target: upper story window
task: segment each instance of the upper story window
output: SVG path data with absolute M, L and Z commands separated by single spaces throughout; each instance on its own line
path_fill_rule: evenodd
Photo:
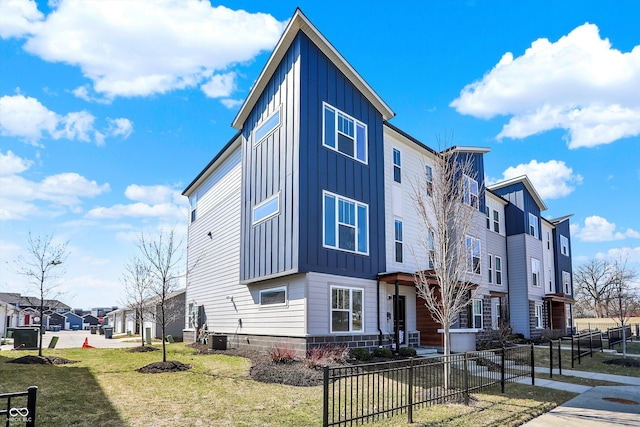
M 486 227 L 487 229 L 491 229 L 490 209 L 488 206 L 486 208 L 485 206 L 486 223 Z
M 550 250 L 551 248 L 551 241 L 550 232 L 548 232 L 546 233 L 547 241 L 547 249 Z
M 395 251 L 395 258 L 396 262 L 403 263 L 403 223 L 399 220 L 395 220 L 394 225 L 394 229 Z
M 364 332 L 363 323 L 364 316 L 363 309 L 363 296 L 364 290 L 353 288 L 331 287 L 331 332 Z
M 493 255 L 489 254 L 487 258 L 488 258 L 488 282 L 491 283 L 493 282 Z
M 272 288 L 268 289 L 260 290 L 260 306 L 279 306 L 286 305 L 287 301 L 287 286 L 282 286 L 280 287 Z
M 552 270 L 550 267 L 548 270 L 548 291 L 549 293 L 553 292 L 553 281 Z
M 401 183 L 401 152 L 397 149 L 393 148 L 393 167 L 394 181 L 398 183 Z
M 541 285 L 540 280 L 540 262 L 538 259 L 532 258 L 531 259 L 532 283 L 532 287 L 533 286 L 539 287 Z
M 323 102 L 323 119 L 324 123 L 323 130 L 323 146 L 339 152 L 347 156 L 366 164 L 368 152 L 367 141 L 367 125 L 353 118 L 339 110 Z
M 257 224 L 265 220 L 278 214 L 280 206 L 279 199 L 279 192 L 274 195 L 270 197 L 253 207 L 253 225 Z
M 528 218 L 529 216 L 529 224 L 528 233 L 536 238 L 539 238 L 538 229 L 538 218 L 535 214 L 529 213 Z
M 329 248 L 338 249 L 368 255 L 368 205 L 324 191 L 323 194 L 323 246 Z
M 193 222 L 196 220 L 197 197 L 195 193 L 190 199 L 190 221 Z
M 493 210 L 493 230 L 498 233 L 500 232 L 500 226 L 499 213 L 497 210 Z
M 569 256 L 569 241 L 567 237 L 562 235 L 560 235 L 560 237 L 561 251 L 562 255 Z
M 498 285 L 502 285 L 502 264 L 501 257 L 495 256 L 495 284 Z
M 425 166 L 427 194 L 428 196 L 432 196 L 433 192 L 433 174 L 432 169 L 429 165 Z
M 465 203 L 478 209 L 479 193 L 479 189 L 478 182 L 465 174 L 463 178 L 464 190 L 464 203 Z
M 481 243 L 479 239 L 470 236 L 466 236 L 466 246 L 468 257 L 468 271 L 475 274 L 481 274 Z
M 571 275 L 569 272 L 563 271 L 562 273 L 562 277 L 564 292 L 566 294 L 571 294 Z
M 255 144 L 259 144 L 263 140 L 280 126 L 280 110 L 279 108 L 268 117 L 255 129 L 254 134 L 254 138 Z
M 428 269 L 434 269 L 435 261 L 435 242 L 434 233 L 432 229 L 429 229 L 427 234 L 428 252 L 429 250 L 428 257 Z

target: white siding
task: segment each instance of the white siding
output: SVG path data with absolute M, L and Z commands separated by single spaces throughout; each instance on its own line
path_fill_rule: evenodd
M 384 334 L 394 334 L 393 326 L 394 312 L 393 297 L 395 294 L 395 285 L 383 284 L 381 291 L 381 329 Z M 416 294 L 413 286 L 404 286 L 399 286 L 399 295 L 406 297 L 406 306 L 405 311 L 407 332 L 413 332 L 417 330 L 416 321 Z M 391 316 L 386 316 L 388 312 Z

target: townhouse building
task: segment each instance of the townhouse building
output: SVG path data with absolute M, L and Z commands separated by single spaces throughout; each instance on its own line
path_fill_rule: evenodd
M 195 340 L 200 330 L 229 335 L 230 345 L 260 349 L 286 344 L 302 350 L 332 342 L 357 347 L 441 345 L 442 336 L 415 290 L 414 274 L 420 266 L 415 254 L 421 226 L 412 199 L 412 180 L 433 175 L 433 161 L 441 154 L 389 123 L 394 112 L 301 12 L 297 9 L 232 124 L 237 132 L 183 192 L 190 204 L 188 239 L 185 341 Z M 515 331 L 532 338 L 546 327 L 570 324 L 571 302 L 570 252 L 564 255 L 564 245 L 569 246 L 568 217 L 550 221 L 539 216 L 545 207 L 526 177 L 486 188 L 483 184 L 485 147 L 451 147 L 472 162 L 475 175 L 467 180 L 469 202 L 475 210 L 473 231 L 467 238 L 477 292 L 468 312 L 462 314 L 455 328 L 478 335 L 509 321 Z M 529 213 L 536 215 L 536 235 L 529 234 Z M 546 232 L 550 235 L 548 255 L 544 250 Z M 537 285 L 528 283 L 537 270 Z M 568 288 L 557 287 L 566 279 Z

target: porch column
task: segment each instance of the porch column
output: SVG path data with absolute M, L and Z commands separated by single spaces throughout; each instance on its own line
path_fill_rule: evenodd
M 394 284 L 395 288 L 394 309 L 394 329 L 395 353 L 398 354 L 400 345 L 399 340 L 399 285 L 399 281 L 395 279 Z

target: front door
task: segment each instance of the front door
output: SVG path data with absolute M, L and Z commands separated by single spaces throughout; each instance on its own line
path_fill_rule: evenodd
M 394 294 L 393 303 L 394 310 L 397 310 L 397 316 L 394 316 L 394 335 L 397 327 L 399 331 L 399 342 L 401 346 L 406 344 L 406 296 L 395 296 Z

